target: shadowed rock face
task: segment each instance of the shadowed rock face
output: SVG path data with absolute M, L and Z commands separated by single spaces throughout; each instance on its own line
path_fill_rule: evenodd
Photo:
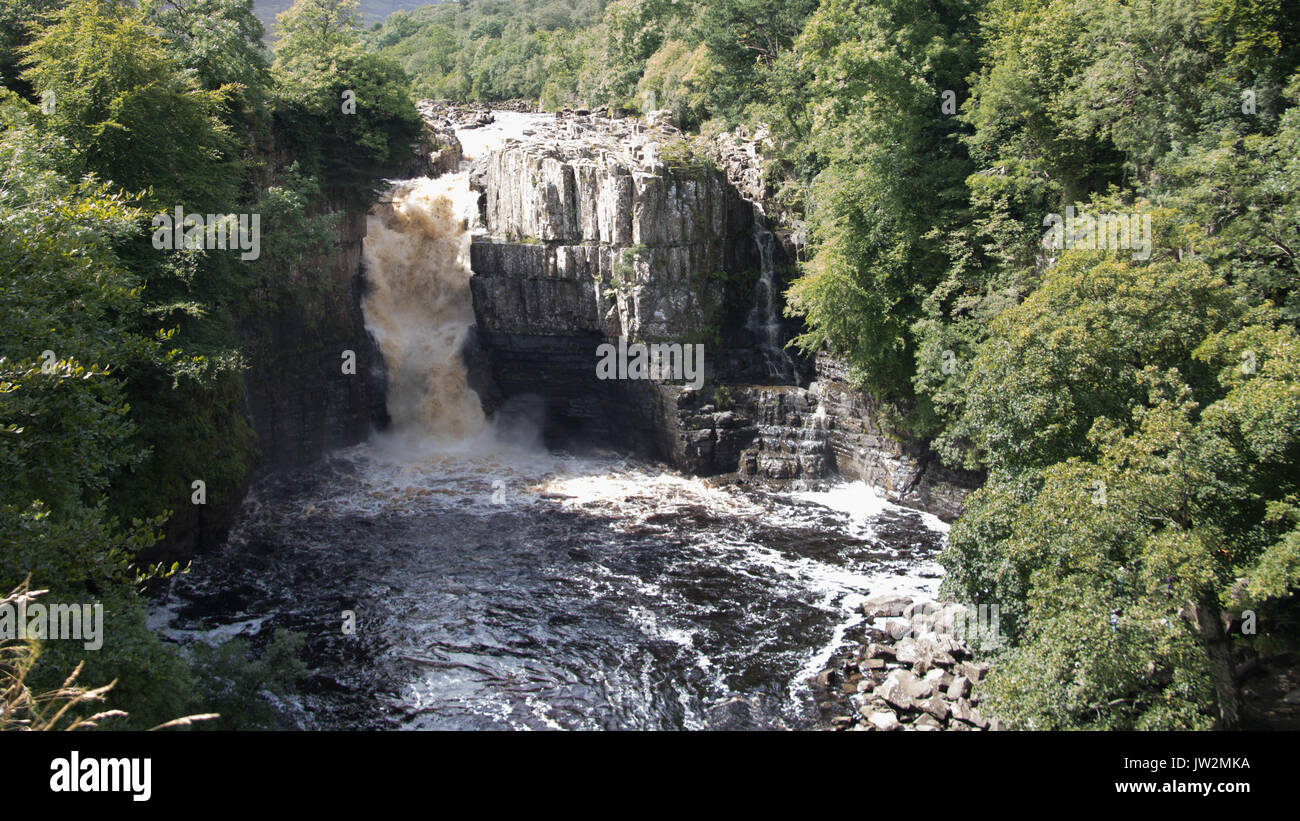
M 480 218 L 485 229 L 470 246 L 477 346 L 467 354 L 489 414 L 513 398 L 527 397 L 545 413 L 543 428 L 548 443 L 559 446 L 611 446 L 662 460 L 695 475 L 735 474 L 744 481 L 771 485 L 816 484 L 834 475 L 864 479 L 897 500 L 953 519 L 978 477 L 945 470 L 923 444 L 891 435 L 881 425 L 879 404 L 851 388 L 841 366 L 830 358 L 794 359 L 793 384 L 774 384 L 752 321 L 761 256 L 762 213 L 735 186 L 746 178 L 739 153 L 730 151 L 726 172 L 685 155 L 675 134 L 633 123 L 584 115 L 563 117 L 477 160 L 470 181 L 482 193 Z M 707 381 L 700 391 L 675 383 L 638 380 L 602 381 L 596 377 L 597 347 L 618 339 L 705 344 Z M 774 310 L 793 270 L 794 250 L 785 239 L 768 245 L 776 269 Z M 798 330 L 786 321 L 777 336 L 786 341 Z
M 754 240 L 755 206 L 740 195 L 719 170 L 694 162 L 675 169 L 660 160 L 663 133 L 646 131 L 628 122 L 581 115 L 562 119 L 479 159 L 470 178 L 481 194 L 481 220 L 485 230 L 471 245 L 471 268 L 478 341 L 496 386 L 481 393 L 490 411 L 508 397 L 537 396 L 546 413 L 545 433 L 551 444 L 613 446 L 687 465 L 697 474 L 734 471 L 734 462 L 670 457 L 683 449 L 666 431 L 675 428 L 677 387 L 668 384 L 596 378 L 597 347 L 610 340 L 704 345 L 708 383 L 759 377 L 761 367 L 753 336 L 743 322 L 759 264 Z
M 365 235 L 365 212 L 357 206 L 339 206 L 342 215 L 334 252 L 321 260 L 315 269 L 333 285 L 329 293 L 310 307 L 311 315 L 290 308 L 279 313 L 270 326 L 256 329 L 256 337 L 251 343 L 250 368 L 244 378 L 246 412 L 258 439 L 262 466 L 267 468 L 310 464 L 330 450 L 362 442 L 376 426 L 385 425 L 383 362 L 365 328 L 361 310 L 363 283 L 361 264 L 362 241 Z M 345 373 L 343 352 L 355 354 L 355 373 Z
M 366 221 L 365 209 L 357 203 L 319 201 L 316 208 L 340 215 L 333 251 L 302 266 L 301 276 L 320 278 L 331 286 L 302 305 L 287 305 L 240 330 L 249 368 L 242 374 L 243 412 L 257 440 L 258 456 L 255 473 L 311 464 L 330 451 L 364 441 L 374 429 L 386 426 L 384 363 L 365 327 L 360 304 L 364 287 L 361 257 Z M 174 510 L 162 543 L 141 554 L 142 561 L 184 562 L 224 541 L 243 493 L 212 494 L 205 505 L 180 505 Z M 353 367 L 344 371 L 344 352 L 351 352 Z

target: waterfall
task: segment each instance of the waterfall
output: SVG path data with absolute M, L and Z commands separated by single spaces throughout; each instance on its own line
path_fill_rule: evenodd
M 399 182 L 368 216 L 364 258 L 370 289 L 362 304 L 366 325 L 377 341 L 387 367 L 389 412 L 395 431 L 446 440 L 463 440 L 484 432 L 487 424 L 478 396 L 467 384 L 467 374 L 461 351 L 469 328 L 474 324 L 469 265 L 470 226 L 476 213 L 477 195 L 469 189 L 468 176 L 462 173 L 433 178 L 418 178 Z
M 760 255 L 760 277 L 755 290 L 755 302 L 747 318 L 746 326 L 754 335 L 768 372 L 768 377 L 783 383 L 797 383 L 794 362 L 783 346 L 781 323 L 776 311 L 774 295 L 775 287 L 774 256 L 776 237 L 767 227 L 765 219 L 756 205 L 754 239 Z

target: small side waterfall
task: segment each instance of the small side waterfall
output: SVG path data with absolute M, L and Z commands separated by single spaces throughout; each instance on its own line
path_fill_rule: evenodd
M 783 346 L 781 321 L 776 311 L 774 257 L 777 238 L 768 228 L 763 214 L 756 205 L 754 239 L 760 256 L 760 277 L 755 289 L 755 301 L 746 321 L 746 326 L 754 335 L 770 378 L 784 384 L 793 384 L 797 382 L 794 362 Z

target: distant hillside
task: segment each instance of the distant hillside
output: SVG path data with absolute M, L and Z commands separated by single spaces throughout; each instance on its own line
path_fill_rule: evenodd
M 359 5 L 367 27 L 382 21 L 392 13 L 399 10 L 410 10 L 439 0 L 360 0 Z M 277 15 L 290 7 L 294 0 L 254 0 L 255 13 L 266 27 L 268 38 L 274 36 L 274 22 Z

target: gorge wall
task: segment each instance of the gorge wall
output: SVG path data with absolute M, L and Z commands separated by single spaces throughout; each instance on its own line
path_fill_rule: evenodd
M 189 504 L 189 488 L 174 507 L 162 542 L 141 554 L 145 561 L 184 562 L 224 541 L 250 479 L 259 471 L 306 465 L 329 451 L 363 441 L 375 427 L 386 425 L 384 363 L 366 330 L 361 309 L 363 290 L 362 245 L 366 232 L 366 206 L 353 200 L 322 198 L 313 205 L 317 212 L 336 215 L 338 221 L 331 246 L 322 256 L 307 260 L 294 275 L 302 299 L 260 308 L 241 329 L 242 348 L 247 365 L 240 381 L 243 415 L 256 440 L 252 475 L 230 480 L 233 486 L 210 484 L 205 505 Z M 345 373 L 343 354 L 349 351 L 355 355 L 355 373 Z M 249 293 L 249 300 L 256 303 L 260 295 Z
M 317 279 L 325 287 L 315 288 L 305 305 L 281 306 L 267 321 L 247 334 L 250 366 L 244 377 L 246 413 L 257 438 L 263 466 L 285 467 L 311 463 L 330 450 L 360 442 L 386 420 L 383 361 L 365 327 L 361 306 L 363 293 L 362 250 L 366 232 L 366 208 L 357 202 L 322 201 L 316 206 L 323 212 L 336 214 L 339 222 L 331 251 L 303 266 L 300 277 Z M 355 373 L 344 373 L 344 352 L 355 354 Z
M 471 173 L 471 184 L 481 193 L 481 232 L 470 247 L 476 336 L 466 353 L 472 379 L 489 413 L 541 412 L 548 443 L 565 447 L 604 445 L 663 460 L 686 472 L 779 486 L 815 484 L 837 474 L 881 488 L 890 499 L 954 519 L 979 477 L 944 469 L 924 444 L 889 431 L 878 404 L 850 387 L 843 366 L 825 355 L 809 361 L 779 351 L 796 329 L 783 317 L 779 298 L 793 270 L 794 248 L 787 237 L 767 231 L 762 210 L 740 192 L 761 196 L 758 143 L 727 135 L 717 162 L 699 156 L 669 127 L 569 113 L 478 159 Z M 629 342 L 703 344 L 706 357 L 705 382 L 698 390 L 678 380 L 600 380 L 595 372 L 599 345 L 622 338 Z M 760 296 L 765 273 L 770 281 L 771 307 Z

